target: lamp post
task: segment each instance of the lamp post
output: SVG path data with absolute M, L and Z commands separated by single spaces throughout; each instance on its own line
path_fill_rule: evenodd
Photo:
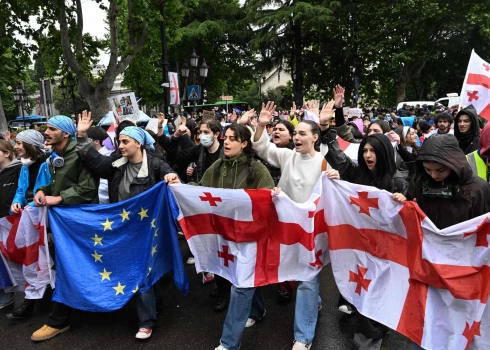
M 74 117 L 76 120 L 77 114 L 75 100 L 75 96 L 74 92 L 75 82 L 73 77 L 72 74 L 69 73 L 67 77 L 67 83 L 71 90 L 71 94 L 73 105 L 74 113 Z M 60 87 L 61 89 L 61 86 Z M 65 88 L 66 90 L 66 87 Z
M 24 129 L 25 130 L 26 129 L 26 125 L 24 109 L 24 103 L 26 103 L 26 105 L 29 109 L 30 111 L 30 106 L 28 102 L 28 95 L 22 85 L 18 85 L 14 94 L 14 98 L 15 102 L 17 105 L 21 110 Z
M 209 67 L 206 62 L 204 57 L 200 66 L 199 63 L 199 58 L 194 49 L 188 60 L 190 65 L 187 64 L 187 62 L 184 62 L 181 67 L 181 77 L 183 77 L 185 82 L 184 85 L 184 93 L 186 92 L 188 83 L 188 79 L 190 75 L 192 75 L 191 80 L 193 85 L 199 83 L 203 85 L 201 88 L 201 94 L 200 99 L 204 100 L 204 84 L 209 72 Z M 199 73 L 199 77 L 197 77 L 197 73 Z M 187 100 L 189 97 L 187 95 Z

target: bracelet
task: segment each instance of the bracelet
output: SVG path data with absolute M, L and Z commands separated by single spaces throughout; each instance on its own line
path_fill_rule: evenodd
M 163 129 L 163 126 L 158 126 L 158 129 Z
M 329 124 L 318 124 L 321 126 L 329 126 Z

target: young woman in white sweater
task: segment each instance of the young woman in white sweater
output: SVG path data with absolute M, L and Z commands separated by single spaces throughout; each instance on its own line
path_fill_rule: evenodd
M 281 175 L 276 193 L 281 190 L 297 203 L 302 203 L 308 200 L 322 172 L 326 170 L 326 160 L 319 151 L 319 138 L 320 130 L 317 124 L 311 121 L 300 122 L 296 127 L 293 135 L 294 149 L 282 148 L 277 148 L 275 144 L 270 142 L 264 129 L 272 121 L 275 108 L 274 102 L 269 102 L 262 107 L 253 141 L 253 148 L 257 155 L 272 165 L 281 169 Z M 305 350 L 310 349 L 315 333 L 319 304 L 318 300 L 319 292 L 319 274 L 315 279 L 307 282 L 299 282 L 296 297 L 293 350 Z M 330 178 L 340 178 L 337 170 L 330 170 L 326 172 Z

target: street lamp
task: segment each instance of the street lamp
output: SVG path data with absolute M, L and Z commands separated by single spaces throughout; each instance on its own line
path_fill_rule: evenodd
M 71 94 L 73 105 L 74 113 L 74 117 L 76 120 L 77 116 L 75 101 L 75 96 L 74 92 L 75 82 L 73 77 L 71 73 L 69 73 L 67 77 L 67 81 L 68 85 L 71 89 Z
M 189 72 L 190 70 L 188 65 L 186 64 L 188 63 L 184 63 L 181 68 L 181 76 L 185 78 L 188 78 L 189 76 Z
M 184 89 L 185 94 L 188 82 L 188 78 L 191 76 L 191 80 L 192 84 L 200 83 L 204 85 L 204 83 L 208 75 L 209 67 L 206 63 L 204 57 L 200 66 L 199 65 L 199 57 L 196 53 L 194 49 L 188 60 L 190 64 L 189 66 L 185 61 L 181 67 L 181 74 L 182 78 L 185 78 Z M 204 97 L 204 92 L 205 90 L 203 85 L 201 88 L 201 95 L 200 99 Z M 196 75 L 199 74 L 199 76 Z
M 208 74 L 209 67 L 207 65 L 205 61 L 205 59 L 203 59 L 203 61 L 200 67 L 200 75 L 201 77 L 206 78 Z
M 18 107 L 20 107 L 22 113 L 22 117 L 24 128 L 25 129 L 26 129 L 26 125 L 24 109 L 24 103 L 25 101 L 27 105 L 30 110 L 30 106 L 28 103 L 28 98 L 27 100 L 28 95 L 23 86 L 19 84 L 16 89 L 16 91 L 14 94 L 14 100 Z M 31 111 L 27 112 L 30 113 L 30 112 Z
M 197 67 L 198 65 L 199 55 L 198 57 L 196 53 L 194 48 L 192 55 L 191 53 L 190 59 L 189 57 L 191 67 Z
M 63 83 L 65 82 L 61 82 L 61 84 L 59 86 L 60 91 L 64 98 L 66 97 L 67 92 L 67 88 L 65 84 Z

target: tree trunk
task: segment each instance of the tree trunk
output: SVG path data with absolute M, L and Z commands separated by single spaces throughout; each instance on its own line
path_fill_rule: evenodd
M 406 97 L 406 92 L 407 82 L 405 81 L 401 82 L 400 80 L 397 85 L 396 102 L 396 104 L 405 101 Z
M 301 32 L 301 28 L 300 24 L 293 24 L 294 36 L 294 49 L 295 71 L 294 99 L 297 106 L 302 106 L 304 101 L 303 92 L 303 67 L 302 54 L 303 48 Z
M 0 132 L 4 132 L 8 130 L 8 124 L 6 118 L 6 116 L 4 110 L 1 95 L 0 98 Z
M 108 102 L 108 98 L 110 97 L 110 93 L 111 89 L 107 89 L 98 87 L 91 93 L 82 95 L 86 100 L 89 105 L 92 115 L 92 117 L 96 123 L 107 114 L 110 110 L 110 106 Z

